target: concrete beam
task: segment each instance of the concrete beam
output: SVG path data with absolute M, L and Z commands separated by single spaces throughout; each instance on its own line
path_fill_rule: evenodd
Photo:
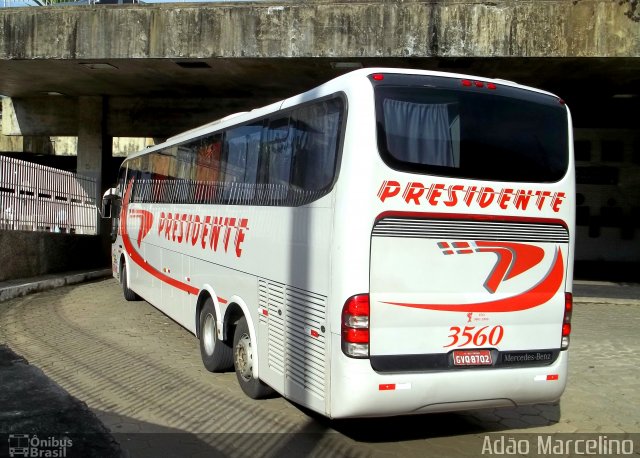
M 259 106 L 256 100 L 248 98 L 222 98 L 200 97 L 162 98 L 158 97 L 112 97 L 104 99 L 109 102 L 105 108 L 105 126 L 97 126 L 105 129 L 104 135 L 111 137 L 152 137 L 165 138 L 240 110 L 249 110 Z M 7 136 L 46 135 L 69 136 L 79 136 L 82 130 L 86 131 L 88 119 L 93 119 L 93 113 L 83 113 L 80 101 L 86 97 L 77 98 L 54 96 L 45 97 L 3 98 L 2 134 Z M 270 99 L 260 99 L 261 104 L 271 103 Z
M 212 121 L 238 111 L 247 111 L 277 100 L 244 98 L 182 97 L 169 98 L 153 97 L 113 97 L 109 99 L 108 122 L 108 134 L 112 136 L 140 136 L 162 138 L 167 138 L 178 133 Z
M 2 98 L 2 134 L 11 136 L 16 135 L 77 135 L 78 121 L 78 102 L 76 98 L 66 97 L 37 97 L 13 99 L 8 97 Z
M 607 57 L 640 55 L 640 12 L 637 2 L 602 0 L 553 0 L 534 2 L 503 0 L 484 2 L 445 0 L 436 2 L 371 0 L 350 3 L 323 0 L 300 2 L 287 1 L 241 4 L 158 4 L 109 6 L 98 5 L 73 7 L 25 8 L 0 10 L 0 59 L 98 59 L 248 57 L 413 57 L 435 56 L 456 57 Z
M 585 89 L 592 95 L 586 110 L 576 110 L 576 116 L 602 116 L 615 94 L 637 94 L 637 77 L 640 69 L 640 6 L 628 1 L 594 0 L 569 0 L 472 2 L 459 0 L 389 2 L 385 0 L 349 2 L 310 0 L 302 2 L 106 5 L 0 9 L 0 93 L 14 97 L 5 104 L 2 132 L 9 135 L 78 135 L 78 97 L 99 96 L 108 98 L 105 127 L 107 136 L 142 136 L 165 137 L 226 115 L 264 105 L 308 89 L 347 71 L 334 65 L 345 61 L 365 66 L 395 66 L 459 72 L 514 80 L 558 93 L 574 106 L 583 100 Z

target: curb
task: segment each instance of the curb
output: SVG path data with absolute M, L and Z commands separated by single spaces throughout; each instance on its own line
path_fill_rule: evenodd
M 44 277 L 37 280 L 29 279 L 11 281 L 8 285 L 0 287 L 0 302 L 27 295 L 36 292 L 40 292 L 63 286 L 75 284 L 95 279 L 108 277 L 112 275 L 112 269 L 100 269 L 102 270 L 76 272 L 72 272 L 65 274 L 56 274 Z
M 623 305 L 640 306 L 640 300 L 638 299 L 621 298 L 589 297 L 574 297 L 573 300 L 574 304 L 587 304 L 610 305 Z
M 574 280 L 573 285 L 573 299 L 576 304 L 620 305 L 629 305 L 636 306 L 640 305 L 640 284 L 636 283 L 620 283 L 600 281 L 590 281 Z

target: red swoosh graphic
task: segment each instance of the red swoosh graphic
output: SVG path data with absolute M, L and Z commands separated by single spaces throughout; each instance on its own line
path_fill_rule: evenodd
M 477 241 L 476 244 L 479 247 L 478 252 L 492 252 L 496 254 L 498 258 L 496 265 L 486 281 L 485 287 L 490 293 L 495 293 L 498 287 L 503 281 L 508 280 L 530 269 L 541 262 L 544 256 L 544 251 L 539 247 L 522 243 Z
M 153 216 L 151 212 L 143 210 L 131 210 L 130 216 L 137 217 L 141 219 L 137 242 L 139 248 L 141 246 L 141 242 L 151 229 L 153 222 Z
M 413 308 L 441 311 L 468 312 L 511 312 L 529 309 L 540 305 L 550 300 L 557 292 L 561 287 L 564 275 L 564 265 L 562 253 L 557 247 L 555 261 L 546 276 L 536 285 L 530 289 L 518 295 L 503 299 L 480 303 L 460 304 L 423 304 L 391 302 L 382 302 L 387 304 Z
M 135 249 L 135 248 L 131 242 L 127 229 L 128 206 L 132 188 L 133 181 L 130 181 L 123 199 L 123 207 L 121 223 L 121 231 L 123 243 L 125 248 L 132 260 L 143 269 L 160 280 L 176 288 L 197 296 L 199 290 L 196 288 L 174 279 L 161 272 L 149 265 Z M 131 216 L 138 216 L 137 213 Z

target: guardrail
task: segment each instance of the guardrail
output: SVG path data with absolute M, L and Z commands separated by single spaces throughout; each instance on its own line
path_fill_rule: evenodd
M 0 156 L 0 230 L 11 230 L 42 231 L 83 234 L 97 234 L 97 228 L 96 183 L 94 179 L 69 172 L 8 157 Z

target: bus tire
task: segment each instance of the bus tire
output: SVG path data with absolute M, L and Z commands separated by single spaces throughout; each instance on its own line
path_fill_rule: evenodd
M 141 300 L 140 296 L 139 296 L 133 291 L 128 287 L 127 274 L 126 265 L 127 264 L 123 263 L 120 271 L 121 279 L 121 283 L 125 300 L 130 301 L 137 301 Z
M 234 333 L 233 356 L 234 367 L 239 384 L 243 392 L 249 397 L 253 399 L 260 399 L 272 395 L 274 392 L 272 388 L 265 384 L 260 380 L 253 377 L 252 371 L 253 367 L 252 352 L 252 341 L 246 319 L 244 315 L 238 322 Z
M 215 310 L 212 298 L 207 298 L 200 313 L 199 320 L 199 344 L 202 362 L 207 370 L 211 372 L 223 372 L 229 370 L 233 367 L 233 352 L 231 346 L 227 343 L 218 339 L 217 332 L 217 324 Z

